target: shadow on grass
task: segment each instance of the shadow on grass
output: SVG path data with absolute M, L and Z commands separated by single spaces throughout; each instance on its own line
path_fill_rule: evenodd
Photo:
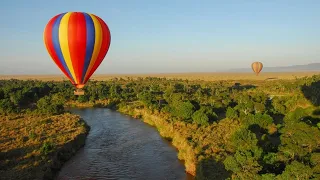
M 248 84 L 246 85 L 242 85 L 239 83 L 235 83 L 233 86 L 229 87 L 229 91 L 233 90 L 244 91 L 242 90 L 255 89 L 256 87 L 256 86 Z
M 303 85 L 301 86 L 301 90 L 306 99 L 308 99 L 312 104 L 316 106 L 320 106 L 320 81 L 315 81 L 317 82 L 314 82 L 309 85 Z M 320 113 L 320 110 L 319 110 L 315 113 Z
M 265 81 L 273 80 L 277 80 L 279 78 L 275 77 L 270 77 L 272 78 L 266 78 Z
M 301 91 L 306 99 L 308 99 L 312 104 L 318 108 L 312 112 L 312 116 L 303 117 L 301 120 L 307 124 L 311 126 L 318 127 L 320 128 L 320 108 L 319 110 L 320 102 L 320 81 L 317 81 L 313 82 L 309 85 L 305 85 L 301 86 Z
M 38 173 L 39 175 L 38 169 L 40 169 L 39 164 L 35 164 L 31 163 L 42 157 L 36 157 L 32 156 L 25 158 L 25 156 L 32 152 L 35 149 L 32 147 L 24 147 L 22 148 L 18 148 L 10 150 L 6 152 L 0 152 L 0 170 L 1 178 L 8 179 L 41 179 L 41 174 L 39 177 Z M 37 171 L 33 170 L 37 169 Z

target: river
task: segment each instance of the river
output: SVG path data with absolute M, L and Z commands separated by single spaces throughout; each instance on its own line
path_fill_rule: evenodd
M 156 129 L 140 121 L 124 115 L 112 110 L 104 108 L 86 108 L 84 109 L 69 109 L 74 113 L 80 115 L 87 123 L 91 128 L 84 147 L 82 148 L 67 162 L 63 166 L 57 177 L 58 180 L 85 179 L 117 179 L 166 180 L 180 180 L 193 179 L 190 175 L 186 174 L 183 163 L 177 158 L 177 151 L 172 145 L 160 136 Z

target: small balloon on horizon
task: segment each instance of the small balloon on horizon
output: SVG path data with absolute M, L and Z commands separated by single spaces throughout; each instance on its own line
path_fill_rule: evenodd
M 255 74 L 258 76 L 261 71 L 263 68 L 263 64 L 260 62 L 253 62 L 251 65 L 251 67 Z

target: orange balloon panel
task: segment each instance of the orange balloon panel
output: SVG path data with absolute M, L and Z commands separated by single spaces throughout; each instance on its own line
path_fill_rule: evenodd
M 52 59 L 60 69 L 76 88 L 83 88 L 85 84 L 101 63 L 108 51 L 110 45 L 111 37 L 109 29 L 106 23 L 99 17 L 92 14 L 81 12 L 65 12 L 67 13 L 62 13 L 55 16 L 49 21 L 44 30 L 44 43 Z

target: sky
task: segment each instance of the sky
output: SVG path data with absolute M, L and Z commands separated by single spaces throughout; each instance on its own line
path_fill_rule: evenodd
M 38 0 L 2 0 L 0 8 L 0 74 L 62 74 L 49 55 L 43 41 L 43 32 L 46 25 L 53 16 L 65 12 L 86 12 L 94 14 L 102 18 L 107 24 L 111 33 L 111 44 L 108 52 L 104 60 L 95 73 L 100 74 L 155 73 L 186 72 L 210 72 L 221 71 L 229 69 L 249 67 L 253 61 L 261 61 L 267 67 L 315 63 L 320 62 L 320 0 L 227 0 L 223 1 L 213 0 L 163 0 L 159 1 L 143 0 Z

